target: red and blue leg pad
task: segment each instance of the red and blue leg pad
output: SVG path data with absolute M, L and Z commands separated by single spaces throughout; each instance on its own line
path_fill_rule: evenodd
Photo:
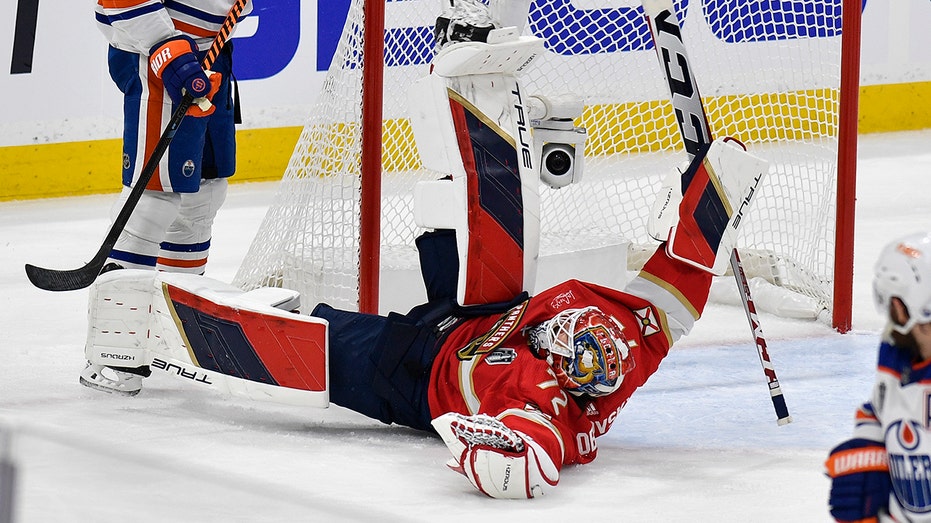
M 512 139 L 495 124 L 473 112 L 471 107 L 467 107 L 451 98 L 450 105 L 467 179 L 468 193 L 468 227 L 469 235 L 466 274 L 466 290 L 463 302 L 469 304 L 508 301 L 521 292 L 524 280 L 524 219 L 522 190 L 517 150 Z
M 171 285 L 166 285 L 166 296 L 174 310 L 179 329 L 183 332 L 194 364 L 204 369 L 243 379 L 273 385 L 311 391 L 326 391 L 326 324 L 300 321 L 297 315 L 292 319 L 272 314 L 219 304 Z

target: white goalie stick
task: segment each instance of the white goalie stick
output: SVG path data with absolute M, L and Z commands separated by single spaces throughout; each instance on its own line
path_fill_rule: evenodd
M 670 91 L 672 103 L 683 142 L 690 161 L 705 146 L 713 142 L 706 115 L 688 59 L 682 38 L 680 25 L 674 9 L 673 0 L 642 0 L 658 58 Z M 779 425 L 784 425 L 792 421 L 778 380 L 767 350 L 767 346 L 738 252 L 736 248 L 731 252 L 730 261 L 762 366 L 767 379 L 771 397 Z
M 66 291 L 86 288 L 94 282 L 127 223 L 143 193 L 174 137 L 189 108 L 196 103 L 191 93 L 186 93 L 176 106 L 169 121 L 128 196 L 94 257 L 82 266 L 75 269 L 65 270 L 52 269 L 26 264 L 25 271 L 31 283 L 40 289 L 52 291 Z M 205 70 L 211 67 L 224 46 L 246 5 L 249 0 L 236 0 L 231 8 L 204 59 L 201 64 Z

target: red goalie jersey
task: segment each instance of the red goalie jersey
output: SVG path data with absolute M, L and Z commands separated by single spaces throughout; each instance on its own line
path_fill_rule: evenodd
M 467 320 L 450 334 L 434 361 L 429 398 L 431 413 L 436 417 L 448 412 L 497 416 L 510 428 L 529 435 L 544 448 L 556 464 L 587 463 L 596 457 L 595 437 L 606 433 L 632 393 L 652 375 L 677 339 L 688 332 L 701 313 L 707 299 L 711 278 L 710 274 L 669 258 L 661 248 L 622 292 L 574 279 L 540 293 L 498 317 L 484 317 Z M 563 390 L 546 360 L 537 357 L 529 345 L 528 330 L 564 310 L 593 305 L 614 317 L 622 326 L 630 350 L 621 387 L 611 394 L 600 397 L 574 396 Z

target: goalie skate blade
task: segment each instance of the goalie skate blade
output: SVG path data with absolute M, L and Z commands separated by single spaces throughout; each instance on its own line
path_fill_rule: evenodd
M 107 393 L 121 396 L 132 397 L 137 395 L 142 389 L 128 390 L 120 390 L 98 384 L 92 381 L 87 380 L 83 377 L 80 377 L 79 380 L 81 384 L 89 388 Z
M 66 291 L 83 289 L 91 285 L 95 280 L 102 266 L 93 262 L 77 269 L 65 270 L 46 269 L 29 264 L 25 264 L 25 271 L 30 282 L 37 288 L 49 291 Z

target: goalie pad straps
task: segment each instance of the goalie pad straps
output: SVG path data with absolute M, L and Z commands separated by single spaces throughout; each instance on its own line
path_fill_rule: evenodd
M 710 146 L 701 149 L 683 176 L 683 180 L 691 178 L 679 207 L 679 223 L 671 230 L 666 249 L 668 254 L 672 257 L 716 275 L 723 275 L 729 263 L 730 252 L 735 248 L 739 228 L 745 221 L 747 213 L 762 180 L 768 169 L 768 163 L 747 153 L 740 142 L 731 138 L 716 139 Z

